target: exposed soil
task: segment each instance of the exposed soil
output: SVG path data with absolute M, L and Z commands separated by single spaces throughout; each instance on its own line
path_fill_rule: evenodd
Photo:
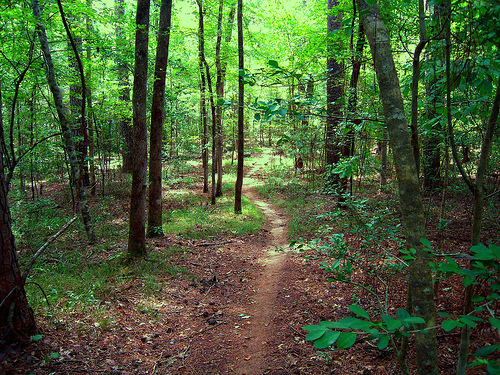
M 327 282 L 328 275 L 318 267 L 318 261 L 306 261 L 302 254 L 289 249 L 286 235 L 288 219 L 275 205 L 260 196 L 254 188 L 261 164 L 255 164 L 247 174 L 243 194 L 260 207 L 268 219 L 264 229 L 258 233 L 238 238 L 216 238 L 213 242 L 185 240 L 168 236 L 151 241 L 151 252 L 160 252 L 174 245 L 183 245 L 188 251 L 173 256 L 173 266 L 186 268 L 193 277 L 181 275 L 165 277 L 155 294 L 142 294 L 147 278 L 132 278 L 120 288 L 100 297 L 100 305 L 88 308 L 98 311 L 102 319 L 97 323 L 93 317 L 83 316 L 75 309 L 68 309 L 66 313 L 37 317 L 43 339 L 24 348 L 10 347 L 0 356 L 0 373 L 5 374 L 234 374 L 242 375 L 281 374 L 399 374 L 396 357 L 392 350 L 379 351 L 372 343 L 360 342 L 348 350 L 329 352 L 324 357 L 305 340 L 306 332 L 300 327 L 324 320 L 337 320 L 350 314 L 348 308 L 355 295 L 360 304 L 370 307 L 368 295 L 345 284 Z M 440 332 L 440 368 L 443 374 L 453 373 L 459 335 Z M 440 310 L 450 312 L 461 298 L 460 294 L 448 290 L 451 284 L 441 283 Z M 405 306 L 405 282 L 404 278 L 393 282 L 391 300 L 396 307 Z M 473 347 L 495 335 L 480 328 L 474 332 Z M 82 252 L 91 258 L 93 254 L 82 244 Z M 59 353 L 59 358 L 49 358 L 52 352 Z

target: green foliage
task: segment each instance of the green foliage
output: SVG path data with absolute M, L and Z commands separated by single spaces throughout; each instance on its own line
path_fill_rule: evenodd
M 358 336 L 362 336 L 366 340 L 375 340 L 379 350 L 384 350 L 394 338 L 398 339 L 404 336 L 408 336 L 408 330 L 415 329 L 417 324 L 426 322 L 421 318 L 411 316 L 405 309 L 398 309 L 396 316 L 381 315 L 381 320 L 373 321 L 367 311 L 356 304 L 353 304 L 348 307 L 356 317 L 347 317 L 335 322 L 327 321 L 323 321 L 318 325 L 310 325 L 301 327 L 310 333 L 306 337 L 306 341 L 313 341 L 316 349 L 324 349 L 336 346 L 337 349 L 347 349 L 356 343 Z
M 462 276 L 462 280 L 464 287 L 471 285 L 486 285 L 489 287 L 480 289 L 484 291 L 481 295 L 476 295 L 473 300 L 475 306 L 472 312 L 466 315 L 461 315 L 455 318 L 445 313 L 440 313 L 440 317 L 445 318 L 441 324 L 442 328 L 448 332 L 466 325 L 472 328 L 476 328 L 479 323 L 486 324 L 483 316 L 487 315 L 490 326 L 500 331 L 500 321 L 496 309 L 494 308 L 500 299 L 500 281 L 499 277 L 500 273 L 500 246 L 490 243 L 489 247 L 482 244 L 471 247 L 473 258 L 470 269 L 462 267 L 455 260 L 448 256 L 446 257 L 446 261 L 436 263 L 435 268 L 445 277 L 456 275 Z M 497 358 L 500 351 L 500 342 L 478 349 L 474 354 L 477 360 L 469 366 L 487 365 L 488 373 L 497 373 L 500 363 L 493 355 L 495 352 Z

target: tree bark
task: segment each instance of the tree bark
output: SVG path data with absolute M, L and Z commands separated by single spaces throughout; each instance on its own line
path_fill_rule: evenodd
M 410 266 L 410 279 L 409 292 L 412 297 L 412 314 L 423 318 L 426 322 L 418 327 L 427 333 L 416 332 L 417 374 L 428 375 L 438 374 L 437 359 L 437 345 L 435 327 L 435 309 L 432 276 L 428 255 L 420 241 L 425 235 L 425 220 L 417 170 L 409 134 L 399 82 L 385 25 L 381 19 L 379 10 L 376 2 L 370 7 L 364 0 L 356 0 L 358 5 L 365 32 L 370 45 L 379 87 L 381 99 L 386 120 L 391 146 L 393 153 L 400 198 L 402 222 L 405 229 L 406 247 L 416 249 L 416 258 Z
M 0 267 L 0 342 L 4 341 L 5 343 L 15 342 L 21 340 L 28 340 L 30 336 L 36 331 L 36 325 L 33 311 L 29 305 L 26 296 L 24 288 L 24 282 L 21 275 L 16 254 L 15 242 L 11 227 L 11 216 L 7 198 L 7 193 L 3 160 L 3 152 L 0 152 L 0 239 L 1 243 L 0 254 L 1 258 Z
M 132 183 L 130 201 L 129 229 L 128 244 L 128 258 L 145 257 L 147 253 L 145 240 L 146 208 L 147 170 L 147 115 L 146 111 L 147 99 L 148 46 L 150 0 L 138 0 L 137 5 L 135 43 L 135 57 L 134 78 L 133 97 L 132 101 L 133 107 L 133 138 L 132 159 L 133 163 L 132 174 Z
M 335 58 L 333 44 L 331 41 L 331 35 L 328 35 L 329 40 L 327 46 L 327 113 L 326 128 L 325 151 L 326 166 L 331 168 L 340 161 L 341 157 L 340 141 L 337 134 L 337 130 L 342 116 L 341 111 L 342 107 L 340 100 L 343 94 L 343 89 L 341 80 L 341 76 L 343 67 Z M 332 193 L 340 188 L 340 181 L 337 175 L 328 172 L 327 183 L 328 193 Z M 341 28 L 341 18 L 329 15 L 327 20 L 328 30 L 329 34 Z M 334 7 L 339 5 L 338 0 L 328 0 L 328 9 L 331 11 Z
M 216 45 L 216 68 L 217 70 L 216 85 L 217 105 L 216 110 L 216 137 L 214 141 L 216 145 L 216 162 L 217 174 L 216 197 L 222 196 L 222 184 L 223 168 L 222 164 L 223 142 L 223 135 L 222 118 L 224 98 L 224 89 L 227 64 L 227 60 L 222 61 L 221 54 L 223 32 L 222 28 L 223 14 L 223 5 L 224 1 L 220 0 L 219 7 L 218 29 Z M 232 29 L 234 22 L 234 6 L 230 10 L 228 17 L 228 24 L 224 40 L 227 46 L 231 42 Z
M 69 124 L 63 104 L 62 95 L 60 90 L 56 81 L 54 67 L 49 47 L 47 36 L 41 18 L 38 0 L 31 0 L 32 7 L 34 16 L 37 22 L 36 28 L 44 57 L 46 68 L 46 73 L 48 84 L 53 96 L 64 141 L 70 165 L 70 179 L 81 183 L 80 174 L 80 170 Z M 82 219 L 89 241 L 95 241 L 95 234 L 85 191 L 82 186 L 78 186 L 78 205 L 82 215 Z
M 216 192 L 215 194 L 216 186 L 215 174 L 216 170 L 216 149 L 215 145 L 216 131 L 215 117 L 216 119 L 216 109 L 214 101 L 214 96 L 212 88 L 212 83 L 210 71 L 208 64 L 205 57 L 204 44 L 204 31 L 203 6 L 201 0 L 196 0 L 199 10 L 199 17 L 200 37 L 202 38 L 200 48 L 199 54 L 202 64 L 205 68 L 206 76 L 206 81 L 209 92 L 210 105 L 211 109 L 212 121 L 212 161 L 211 178 L 212 182 L 211 189 L 211 203 L 213 206 L 216 202 Z
M 118 75 L 119 93 L 118 100 L 121 101 L 126 108 L 124 113 L 120 113 L 119 117 L 120 125 L 120 129 L 122 140 L 121 148 L 122 158 L 122 171 L 125 173 L 132 173 L 132 156 L 133 132 L 131 122 L 131 118 L 128 106 L 130 101 L 129 72 L 126 64 L 124 61 L 124 57 L 120 56 L 124 54 L 124 47 L 127 43 L 121 23 L 124 17 L 125 11 L 125 0 L 115 0 L 115 11 L 117 16 L 116 39 L 116 50 L 119 52 L 117 62 Z
M 237 176 L 235 188 L 235 214 L 241 214 L 242 210 L 242 204 L 241 200 L 244 170 L 244 82 L 243 78 L 244 70 L 244 56 L 243 33 L 242 11 L 243 7 L 242 0 L 238 0 L 237 10 L 238 38 L 238 68 L 240 73 L 238 77 L 238 152 L 237 156 L 238 160 L 237 165 Z
M 157 45 L 153 92 L 151 119 L 150 144 L 149 175 L 149 184 L 148 237 L 163 236 L 162 223 L 162 166 L 163 126 L 165 115 L 165 86 L 170 34 L 171 20 L 172 0 L 162 0 L 160 10 L 160 16 Z
M 208 193 L 208 134 L 207 119 L 206 96 L 206 81 L 203 62 L 204 60 L 204 29 L 202 9 L 200 3 L 199 28 L 199 56 L 200 86 L 200 115 L 201 121 L 202 143 L 202 154 L 203 176 L 203 193 Z

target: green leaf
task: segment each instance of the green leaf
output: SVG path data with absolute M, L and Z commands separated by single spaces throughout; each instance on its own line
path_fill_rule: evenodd
M 475 357 L 482 357 L 487 356 L 493 353 L 498 349 L 498 345 L 489 345 L 491 346 L 486 346 L 482 348 L 477 350 L 474 354 Z
M 471 251 L 475 253 L 474 258 L 476 260 L 491 260 L 495 259 L 495 257 L 492 250 L 488 248 L 484 245 L 480 244 L 475 246 L 471 247 Z
M 441 325 L 444 330 L 444 331 L 448 332 L 454 329 L 458 326 L 458 321 L 454 320 L 446 320 L 442 322 Z
M 425 320 L 423 318 L 419 317 L 409 317 L 404 320 L 404 322 L 407 322 L 411 324 L 421 324 L 425 323 Z
M 50 352 L 50 357 L 55 359 L 60 357 L 60 354 L 57 352 L 52 352 L 51 354 Z
M 439 312 L 438 315 L 443 318 L 451 318 L 452 316 L 450 314 L 442 312 Z
M 401 321 L 393 318 L 394 319 L 388 322 L 387 323 L 387 330 L 392 331 L 398 330 L 402 325 Z
M 322 337 L 314 342 L 314 347 L 318 349 L 324 349 L 329 347 L 334 344 L 337 339 L 339 338 L 340 334 L 340 332 L 334 331 L 326 331 Z
M 355 315 L 359 316 L 368 320 L 370 320 L 369 314 L 366 311 L 356 304 L 353 304 L 348 307 Z
M 432 249 L 432 246 L 429 240 L 425 238 L 422 238 L 420 241 L 425 247 L 430 249 L 431 247 Z
M 384 349 L 388 346 L 389 342 L 389 337 L 388 335 L 384 335 L 380 337 L 377 343 L 377 346 L 379 350 L 383 350 Z
M 275 68 L 279 68 L 279 65 L 277 61 L 273 60 L 269 60 L 268 63 L 271 66 Z
M 470 315 L 461 315 L 461 316 L 458 320 L 466 325 L 470 326 L 470 327 L 474 328 L 477 326 L 477 322 L 483 321 L 481 320 L 483 319 Z
M 342 332 L 337 340 L 337 347 L 340 349 L 345 349 L 350 347 L 355 343 L 357 336 L 355 333 L 351 332 Z
M 410 317 L 410 315 L 405 309 L 401 308 L 399 308 L 396 314 L 399 320 L 403 321 L 408 318 Z
M 34 335 L 30 337 L 30 340 L 34 342 L 37 342 L 43 338 L 43 335 L 39 334 L 38 335 Z
M 490 316 L 489 321 L 491 325 L 499 330 L 500 330 L 500 319 L 495 318 L 491 317 Z
M 306 337 L 306 341 L 314 341 L 318 339 L 324 335 L 328 330 L 327 328 L 323 327 L 319 328 L 321 329 L 317 329 L 310 332 Z
M 334 329 L 348 329 L 350 328 L 350 324 L 347 324 L 340 321 L 338 322 L 325 321 L 321 321 L 320 324 L 322 326 Z
M 254 118 L 256 121 L 260 121 L 261 119 L 261 115 L 259 113 L 255 113 Z

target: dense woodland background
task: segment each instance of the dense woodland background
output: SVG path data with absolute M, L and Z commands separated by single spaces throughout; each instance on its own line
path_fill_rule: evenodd
M 500 3 L 485 1 L 353 1 L 286 0 L 236 2 L 232 0 L 161 1 L 90 0 L 17 2 L 4 0 L 0 4 L 0 138 L 2 190 L 2 264 L 0 268 L 0 311 L 2 344 L 38 341 L 34 317 L 53 315 L 44 300 L 72 309 L 98 302 L 110 279 L 101 275 L 104 266 L 112 276 L 137 272 L 155 284 L 155 271 L 143 265 L 139 259 L 157 256 L 149 238 L 205 239 L 219 243 L 228 235 L 243 236 L 261 229 L 263 216 L 241 193 L 244 169 L 263 158 L 260 193 L 274 200 L 290 216 L 288 238 L 334 280 L 354 285 L 373 297 L 372 310 L 356 299 L 350 309 L 355 318 L 337 323 L 309 324 L 307 340 L 322 350 L 333 345 L 341 349 L 351 347 L 358 337 L 371 337 L 380 350 L 393 346 L 403 373 L 438 374 L 436 329 L 461 333 L 457 353 L 457 373 L 463 373 L 472 362 L 488 373 L 499 373 L 498 308 L 500 149 L 498 125 L 500 65 Z M 391 316 L 386 285 L 409 277 L 407 304 Z M 439 281 L 454 289 L 454 315 L 439 310 Z M 479 327 L 494 332 L 495 340 L 469 346 L 470 330 Z M 409 331 L 416 335 L 416 366 L 405 365 Z M 357 279 L 356 267 L 366 270 L 362 281 Z M 173 267 L 168 271 L 180 275 L 186 270 Z M 98 263 L 90 260 L 94 254 L 101 254 Z M 171 244 L 170 253 L 182 251 Z M 80 257 L 84 248 L 90 261 Z

